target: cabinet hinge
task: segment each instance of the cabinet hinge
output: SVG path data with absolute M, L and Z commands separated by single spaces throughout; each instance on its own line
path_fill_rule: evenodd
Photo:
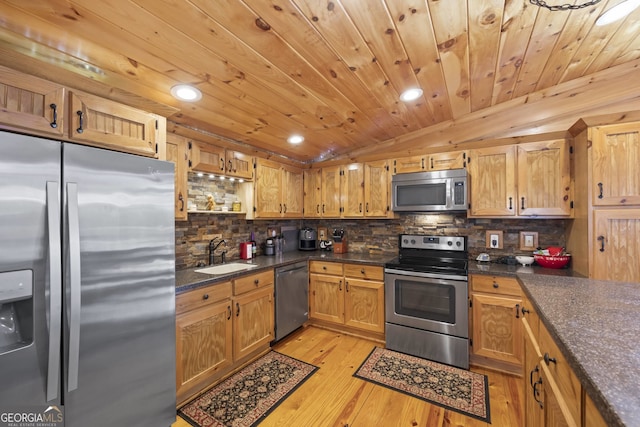
M 467 159 L 467 163 L 470 163 L 471 161 L 471 157 L 468 157 Z
M 466 152 L 463 152 L 462 158 L 465 159 L 466 159 Z
M 387 171 L 391 170 L 390 169 L 388 165 L 385 166 Z
M 188 163 L 189 168 L 193 167 L 192 166 L 192 162 L 193 161 L 189 160 Z
M 158 130 L 158 120 L 155 120 L 155 129 Z
M 257 164 L 255 161 L 253 164 L 253 168 L 256 169 L 257 168 Z
M 465 161 L 463 161 L 463 168 L 466 168 L 467 164 L 467 162 Z
M 473 300 L 469 299 L 469 307 L 472 308 L 472 301 Z
M 573 146 L 570 146 L 569 149 L 570 154 L 573 154 L 574 152 Z
M 468 204 L 468 208 L 470 211 L 471 207 L 471 203 Z
M 573 209 L 574 207 L 574 203 L 572 200 L 570 203 L 570 208 Z
M 192 143 L 190 140 L 188 143 L 188 149 L 191 150 L 192 148 Z
M 256 212 L 257 210 L 255 206 L 253 208 L 253 212 Z
M 469 344 L 471 348 L 473 345 L 473 341 L 470 337 L 469 340 Z
M 155 147 L 155 152 L 157 155 L 158 151 L 158 145 L 156 142 Z

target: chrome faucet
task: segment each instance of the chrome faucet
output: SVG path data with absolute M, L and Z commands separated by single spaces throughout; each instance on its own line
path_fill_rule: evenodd
M 226 249 L 226 241 L 223 239 L 216 243 L 217 237 L 216 237 L 209 242 L 209 265 L 213 265 L 215 263 L 215 259 L 214 253 L 217 248 L 222 244 L 224 243 Z M 221 253 L 221 263 L 224 263 L 225 261 L 226 254 L 226 250 Z

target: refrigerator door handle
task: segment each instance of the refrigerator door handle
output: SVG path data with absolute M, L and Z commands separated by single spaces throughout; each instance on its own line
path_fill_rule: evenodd
M 80 338 L 81 280 L 80 257 L 80 244 L 79 225 L 78 204 L 77 183 L 68 182 L 67 185 L 67 204 L 69 267 L 69 278 L 70 302 L 68 311 L 69 333 L 68 388 L 69 393 L 78 388 L 79 352 Z
M 54 181 L 46 182 L 48 243 L 49 271 L 49 339 L 46 396 L 47 402 L 58 398 L 60 367 L 60 352 L 61 330 L 62 290 L 60 220 L 59 183 Z

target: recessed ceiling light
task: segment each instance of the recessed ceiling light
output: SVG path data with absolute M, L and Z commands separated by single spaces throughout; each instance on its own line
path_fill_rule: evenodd
M 406 90 L 400 95 L 400 99 L 405 102 L 409 102 L 417 99 L 423 95 L 423 90 L 419 88 L 413 88 Z
M 303 142 L 304 141 L 304 137 L 300 135 L 291 135 L 287 140 L 289 143 L 294 144 L 299 144 Z
M 171 90 L 171 94 L 176 98 L 183 101 L 194 102 L 199 100 L 202 98 L 202 94 L 200 90 L 195 87 L 189 85 L 183 84 L 172 86 Z
M 622 2 L 611 8 L 605 12 L 596 20 L 595 24 L 598 26 L 603 26 L 609 24 L 625 17 L 629 14 L 639 6 L 640 6 L 640 0 L 627 0 Z

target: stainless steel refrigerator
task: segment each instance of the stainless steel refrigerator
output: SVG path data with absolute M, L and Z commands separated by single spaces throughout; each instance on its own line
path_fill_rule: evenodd
M 173 201 L 173 164 L 95 148 L 0 131 L 0 408 L 5 411 L 43 407 L 63 408 L 64 426 L 69 427 L 130 426 L 169 427 L 175 420 L 175 248 Z

